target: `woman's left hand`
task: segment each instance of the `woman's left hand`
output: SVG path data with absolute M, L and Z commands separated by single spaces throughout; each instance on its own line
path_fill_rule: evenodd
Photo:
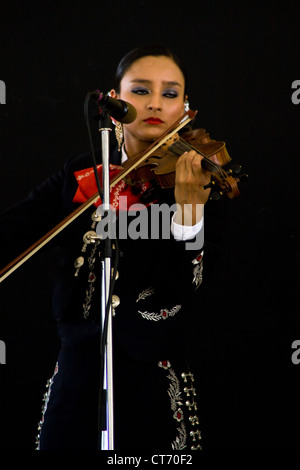
M 177 212 L 175 218 L 175 222 L 184 225 L 194 225 L 200 221 L 203 215 L 203 211 L 204 205 L 207 201 L 210 194 L 210 189 L 204 189 L 204 186 L 210 183 L 210 172 L 202 169 L 201 162 L 203 157 L 193 150 L 192 151 L 186 152 L 178 159 L 176 166 L 175 189 L 175 198 L 177 205 Z

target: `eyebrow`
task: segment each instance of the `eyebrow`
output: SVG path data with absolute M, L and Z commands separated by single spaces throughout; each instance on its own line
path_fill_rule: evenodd
M 143 79 L 134 79 L 130 81 L 132 82 L 131 83 L 151 84 L 152 82 L 151 80 Z M 181 87 L 182 86 L 179 82 L 173 81 L 165 81 L 161 82 L 165 85 L 170 86 L 177 86 Z

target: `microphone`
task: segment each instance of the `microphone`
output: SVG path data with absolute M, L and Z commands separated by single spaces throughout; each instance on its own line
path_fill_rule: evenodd
M 94 90 L 91 94 L 92 98 L 96 100 L 99 105 L 107 110 L 110 116 L 120 122 L 127 124 L 132 122 L 135 120 L 137 113 L 135 108 L 129 103 L 125 101 L 113 98 L 108 95 L 103 93 L 98 90 Z

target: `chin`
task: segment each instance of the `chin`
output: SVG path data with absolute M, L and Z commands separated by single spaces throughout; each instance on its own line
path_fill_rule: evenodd
M 149 129 L 149 131 L 145 132 L 144 135 L 144 140 L 151 141 L 151 142 L 157 140 L 165 131 L 164 129 L 160 128 L 156 127 L 158 128 Z

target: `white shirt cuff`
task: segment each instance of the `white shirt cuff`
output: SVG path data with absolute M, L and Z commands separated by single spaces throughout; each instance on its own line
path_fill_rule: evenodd
M 174 222 L 175 213 L 172 218 L 171 223 L 171 232 L 175 240 L 180 241 L 184 241 L 193 239 L 204 227 L 204 220 L 203 216 L 202 219 L 196 224 L 192 226 L 182 225 L 178 224 Z

